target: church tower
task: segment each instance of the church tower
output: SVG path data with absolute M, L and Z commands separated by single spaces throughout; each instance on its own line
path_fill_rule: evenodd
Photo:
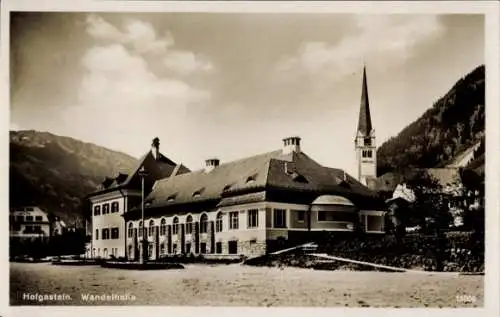
M 363 67 L 363 73 L 362 88 L 359 118 L 355 142 L 355 147 L 358 169 L 358 180 L 366 186 L 368 186 L 369 181 L 376 178 L 376 147 L 375 132 L 372 126 L 369 104 L 368 90 L 367 86 L 366 67 Z

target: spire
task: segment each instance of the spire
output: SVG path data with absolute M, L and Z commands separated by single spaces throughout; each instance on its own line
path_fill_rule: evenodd
M 369 106 L 368 90 L 367 85 L 366 70 L 366 66 L 364 66 L 363 71 L 363 76 L 362 91 L 360 109 L 358 125 L 357 132 L 361 131 L 364 135 L 368 135 L 372 129 L 371 118 Z

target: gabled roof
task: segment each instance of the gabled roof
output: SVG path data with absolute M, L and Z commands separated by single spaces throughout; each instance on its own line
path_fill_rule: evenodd
M 156 207 L 181 204 L 187 204 L 205 200 L 219 200 L 238 195 L 270 189 L 281 189 L 294 191 L 326 193 L 351 194 L 372 197 L 376 194 L 364 186 L 342 170 L 322 166 L 303 153 L 291 153 L 283 156 L 281 149 L 259 155 L 219 165 L 209 172 L 202 170 L 187 173 L 173 177 L 158 180 L 153 189 L 146 199 L 148 207 Z
M 133 180 L 138 178 L 138 173 L 142 166 L 146 169 L 153 180 L 155 180 L 171 176 L 174 172 L 178 174 L 189 172 L 188 168 L 181 164 L 177 164 L 162 154 L 160 153 L 156 160 L 153 156 L 152 151 L 149 151 L 138 160 L 133 169 L 126 174 L 121 172 L 113 178 L 106 177 L 106 178 L 92 195 L 96 195 L 104 192 L 108 192 L 114 190 L 128 188 L 131 184 Z

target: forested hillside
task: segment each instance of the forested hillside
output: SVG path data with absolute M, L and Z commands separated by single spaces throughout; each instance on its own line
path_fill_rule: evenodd
M 418 119 L 405 128 L 396 136 L 391 138 L 380 146 L 377 152 L 378 168 L 377 174 L 380 176 L 389 171 L 398 171 L 410 167 L 418 167 L 427 168 L 441 166 L 480 140 L 484 140 L 485 124 L 485 68 L 483 64 L 457 82 L 452 88 Z M 477 165 L 478 160 L 474 160 Z
M 137 160 L 133 157 L 89 143 L 85 143 L 68 137 L 57 136 L 47 132 L 27 131 L 10 132 L 10 148 L 9 203 L 11 207 L 35 205 L 45 208 L 71 225 L 82 218 L 82 198 L 93 191 L 104 178 L 120 171 L 128 171 Z

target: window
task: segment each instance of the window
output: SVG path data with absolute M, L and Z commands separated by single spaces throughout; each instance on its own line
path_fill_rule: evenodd
M 24 220 L 24 216 L 15 216 L 16 221 L 19 222 L 23 222 Z
M 94 216 L 100 215 L 100 206 L 98 205 L 96 206 L 94 206 Z
M 216 217 L 216 232 L 222 232 L 223 230 L 223 216 L 221 212 L 219 212 Z
M 193 230 L 193 217 L 190 215 L 189 214 L 186 220 L 186 234 L 191 234 Z
M 42 221 L 43 219 L 43 217 L 41 216 L 35 216 L 35 220 L 38 221 Z
M 108 252 L 107 248 L 104 248 L 103 251 L 103 257 L 106 258 L 107 258 L 108 254 Z
M 26 216 L 26 221 L 28 222 L 33 221 L 33 216 Z
M 153 246 L 154 245 L 150 244 L 148 246 L 148 257 L 151 258 L 153 253 Z
M 128 255 L 129 259 L 134 258 L 133 246 L 131 245 L 129 245 L 128 248 Z
M 103 216 L 105 214 L 109 214 L 109 203 L 105 203 L 107 204 L 103 204 L 103 208 L 102 212 Z
M 149 225 L 148 235 L 151 237 L 152 235 L 153 237 L 154 227 L 154 220 L 150 220 Z
M 165 234 L 166 236 L 166 219 L 162 218 L 161 220 L 160 227 L 160 235 L 164 236 Z
M 28 207 L 24 209 L 27 211 L 34 211 L 34 208 L 32 207 Z
M 286 228 L 286 210 L 284 209 L 274 209 L 274 216 L 273 218 L 274 228 Z
M 178 217 L 174 217 L 173 222 L 172 234 L 174 235 L 178 234 L 179 226 L 179 221 Z
M 42 233 L 41 228 L 39 225 L 35 225 L 33 228 L 33 232 L 36 233 Z
M 326 218 L 327 213 L 324 211 L 318 211 L 318 221 L 326 221 L 327 217 Z
M 108 228 L 104 229 L 102 229 L 102 240 L 108 240 L 110 237 L 110 233 Z
M 228 253 L 231 254 L 237 254 L 237 241 L 229 241 L 228 244 Z
M 95 240 L 99 240 L 99 229 L 96 229 L 95 232 Z
M 297 211 L 297 221 L 300 222 L 304 222 L 305 220 L 305 211 L 301 210 L 297 210 L 296 213 Z
M 222 242 L 217 242 L 216 245 L 216 252 L 217 254 L 221 254 L 222 252 Z
M 131 221 L 128 226 L 128 236 L 129 238 L 133 237 L 134 231 L 133 224 Z
M 229 229 L 236 230 L 239 228 L 239 224 L 238 211 L 234 211 L 236 212 L 230 212 L 229 215 Z
M 118 212 L 119 210 L 119 203 L 117 202 L 113 202 L 111 206 L 111 212 L 114 213 Z
M 165 245 L 166 244 L 162 243 L 160 245 L 160 255 L 164 255 L 165 253 Z
M 177 244 L 173 244 L 172 247 L 172 253 L 175 254 L 177 253 Z
M 143 237 L 143 224 L 141 220 L 139 223 L 139 234 L 137 234 L 141 237 Z
M 362 153 L 362 157 L 365 158 L 371 158 L 372 156 L 372 150 L 363 150 Z
M 24 233 L 32 233 L 33 231 L 33 227 L 30 225 L 26 225 L 25 228 Z
M 255 182 L 255 181 L 257 174 L 255 174 L 250 176 L 246 179 L 246 183 L 248 184 L 252 184 L 251 183 Z
M 111 239 L 119 239 L 119 228 L 117 227 L 113 228 L 111 230 Z
M 207 214 L 202 214 L 201 218 L 200 219 L 200 233 L 207 233 L 208 229 L 208 218 Z
M 192 197 L 195 198 L 200 197 L 204 190 L 204 188 L 202 188 L 198 190 L 193 193 Z
M 338 211 L 334 212 L 328 211 L 318 211 L 318 221 L 332 221 L 349 222 L 353 222 L 357 216 L 357 214 L 353 212 L 342 212 Z
M 167 198 L 168 203 L 169 202 L 173 202 L 175 200 L 176 196 L 175 194 L 170 196 Z
M 228 191 L 231 187 L 231 185 L 225 185 L 223 188 L 223 192 Z
M 364 138 L 364 145 L 366 146 L 370 146 L 372 145 L 372 141 L 371 138 Z
M 186 243 L 186 254 L 190 254 L 191 252 L 191 243 Z
M 207 250 L 206 251 L 207 244 L 203 242 L 201 243 L 200 244 L 200 253 L 204 254 L 208 252 L 206 252 Z
M 254 228 L 258 227 L 258 210 L 256 209 L 251 209 L 253 210 L 248 210 L 248 228 Z

